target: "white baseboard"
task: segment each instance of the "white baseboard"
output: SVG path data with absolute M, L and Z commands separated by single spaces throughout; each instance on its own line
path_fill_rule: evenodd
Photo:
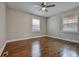
M 48 35 L 41 35 L 43 36 L 39 36 L 29 37 L 24 38 L 14 39 L 8 40 L 5 42 L 12 42 L 22 40 L 27 40 L 28 39 L 35 38 L 47 36 Z
M 6 45 L 6 41 L 0 51 L 0 57 Z
M 48 36 L 48 37 L 55 38 L 63 40 L 72 42 L 79 43 L 79 41 L 75 40 L 68 39 L 57 37 L 52 36 Z

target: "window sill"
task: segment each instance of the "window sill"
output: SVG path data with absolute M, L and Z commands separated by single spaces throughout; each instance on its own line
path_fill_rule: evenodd
M 39 32 L 41 31 L 31 31 L 35 33 Z

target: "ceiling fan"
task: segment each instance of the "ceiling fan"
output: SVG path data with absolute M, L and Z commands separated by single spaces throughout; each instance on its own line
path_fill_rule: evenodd
M 48 2 L 44 2 L 39 6 L 35 6 L 37 7 L 41 7 L 41 9 L 40 10 L 48 12 L 47 8 L 51 7 L 55 7 L 55 4 L 49 5 L 48 6 Z

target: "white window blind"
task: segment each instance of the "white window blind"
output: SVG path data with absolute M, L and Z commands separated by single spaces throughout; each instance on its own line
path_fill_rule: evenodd
M 40 31 L 40 20 L 38 19 L 33 19 L 32 22 L 32 31 Z
M 78 27 L 77 26 L 78 22 L 77 15 L 67 15 L 69 16 L 65 16 L 63 20 L 63 31 L 66 32 L 64 31 L 69 32 L 78 32 Z

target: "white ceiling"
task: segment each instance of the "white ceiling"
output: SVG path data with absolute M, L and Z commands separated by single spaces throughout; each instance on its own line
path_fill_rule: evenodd
M 48 4 L 55 4 L 57 6 L 49 8 L 48 7 L 48 12 L 40 11 L 39 12 L 40 8 L 41 7 L 33 7 L 36 5 L 41 5 L 42 2 L 8 2 L 7 4 L 8 8 L 11 8 L 23 11 L 37 15 L 47 17 L 52 16 L 59 13 L 63 12 L 76 7 L 79 6 L 79 3 L 77 2 L 48 2 Z

